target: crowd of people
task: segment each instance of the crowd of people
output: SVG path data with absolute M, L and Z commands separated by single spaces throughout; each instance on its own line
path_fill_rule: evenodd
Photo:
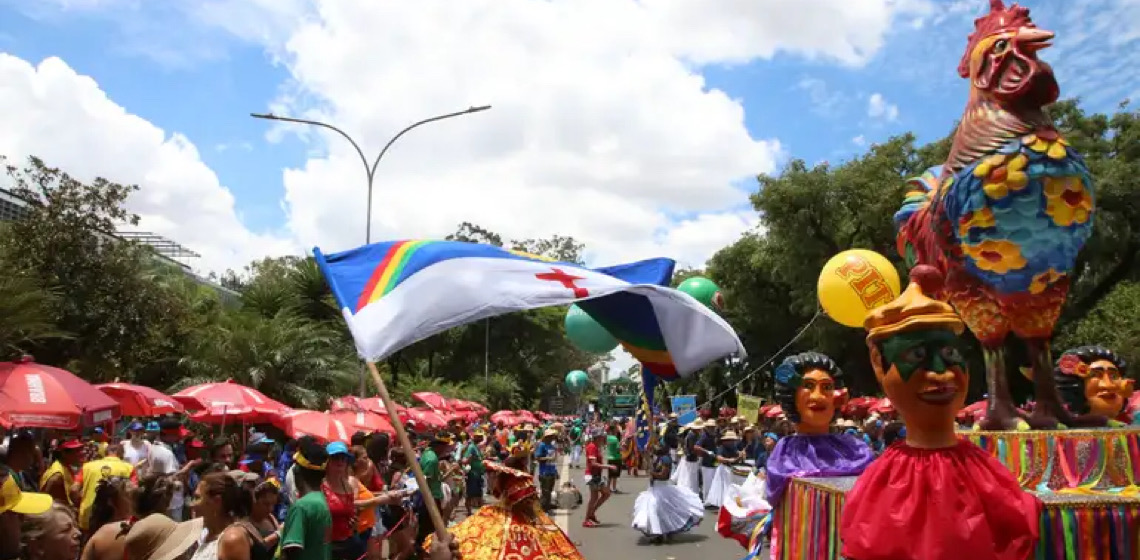
M 62 437 L 49 431 L 13 431 L 6 436 L 0 461 L 3 490 L 0 506 L 0 559 L 82 560 L 259 560 L 268 558 L 354 560 L 449 558 L 459 543 L 435 540 L 432 552 L 423 546 L 435 528 L 409 468 L 417 460 L 446 524 L 453 527 L 459 517 L 469 518 L 486 505 L 488 492 L 498 503 L 493 478 L 506 464 L 537 479 L 534 495 L 538 508 L 547 512 L 557 508 L 559 485 L 560 481 L 559 460 L 563 455 L 588 488 L 583 528 L 600 526 L 599 512 L 613 493 L 620 493 L 621 476 L 648 473 L 649 483 L 634 512 L 634 526 L 659 541 L 699 524 L 702 507 L 718 509 L 727 485 L 750 472 L 762 473 L 775 442 L 794 431 L 788 420 L 762 418 L 756 426 L 741 418 L 699 419 L 681 426 L 675 414 L 660 417 L 654 449 L 638 453 L 629 424 L 633 420 L 548 422 L 544 425 L 453 424 L 440 433 L 407 424 L 417 455 L 409 458 L 387 433 L 355 434 L 349 442 L 320 443 L 310 438 L 289 439 L 266 430 L 211 438 L 191 432 L 178 418 L 129 423 L 121 440 L 99 427 L 80 438 Z M 901 422 L 874 416 L 861 423 L 839 418 L 834 429 L 858 434 L 879 451 L 901 436 Z M 629 520 L 629 511 L 614 516 Z

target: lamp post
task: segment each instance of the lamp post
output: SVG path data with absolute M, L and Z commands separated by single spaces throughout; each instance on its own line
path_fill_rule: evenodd
M 254 118 L 305 124 L 322 127 L 334 131 L 346 139 L 356 151 L 365 169 L 367 181 L 366 238 L 366 244 L 371 243 L 371 222 L 373 187 L 376 169 L 381 160 L 393 143 L 406 133 L 422 125 L 451 118 L 489 110 L 491 105 L 473 106 L 464 110 L 435 116 L 418 121 L 401 130 L 386 143 L 371 164 L 358 144 L 352 137 L 338 127 L 324 122 L 281 116 L 269 113 L 263 114 L 253 113 L 249 115 Z
M 364 166 L 367 180 L 366 239 L 366 244 L 371 244 L 371 223 L 373 188 L 376 170 L 381 160 L 390 147 L 401 137 L 413 129 L 425 124 L 484 111 L 491 109 L 490 104 L 481 106 L 472 106 L 464 110 L 435 116 L 412 123 L 393 136 L 383 147 L 371 164 L 357 142 L 348 134 L 341 129 L 333 125 L 318 121 L 276 115 L 269 113 L 251 113 L 250 116 L 254 118 L 311 125 L 325 128 L 336 132 L 348 141 L 355 150 Z M 366 376 L 362 370 L 360 381 L 360 395 L 365 397 L 366 385 Z M 398 361 L 393 364 L 398 368 Z

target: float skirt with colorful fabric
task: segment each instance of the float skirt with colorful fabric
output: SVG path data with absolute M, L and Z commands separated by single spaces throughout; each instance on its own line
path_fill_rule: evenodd
M 1033 560 L 1132 560 L 1140 557 L 1140 498 L 1104 494 L 1037 493 L 1044 505 L 1040 518 L 1040 535 Z M 773 560 L 841 560 L 840 520 L 846 495 L 853 487 L 857 477 L 796 479 L 790 484 L 781 507 L 774 512 Z
M 487 505 L 449 530 L 458 544 L 460 555 L 464 560 L 586 560 L 567 536 L 550 517 L 536 507 L 533 512 L 525 513 L 493 505 Z M 428 550 L 433 537 L 429 537 L 424 546 Z
M 1140 427 L 1083 430 L 1006 432 L 963 432 L 961 435 L 996 458 L 1014 474 L 1023 488 L 1039 492 L 1086 493 L 1090 492 L 1132 495 L 1140 495 Z

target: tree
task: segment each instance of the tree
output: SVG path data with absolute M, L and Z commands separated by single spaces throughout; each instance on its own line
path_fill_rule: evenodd
M 31 348 L 38 361 L 74 370 L 95 381 L 127 376 L 153 359 L 155 345 L 163 345 L 161 326 L 181 303 L 148 279 L 147 269 L 158 257 L 149 249 L 113 236 L 117 224 L 137 224 L 138 218 L 123 208 L 124 201 L 139 187 L 119 184 L 100 177 L 87 184 L 33 156 L 22 168 L 1 161 L 11 182 L 11 192 L 28 203 L 24 217 L 9 224 L 0 240 L 0 249 L 36 284 L 62 296 L 52 300 L 51 317 L 57 329 L 74 335 L 68 338 L 39 339 Z

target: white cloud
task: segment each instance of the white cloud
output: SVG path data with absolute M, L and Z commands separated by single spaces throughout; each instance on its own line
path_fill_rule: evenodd
M 862 147 L 866 145 L 867 143 L 866 139 L 864 135 L 857 135 L 850 141 L 857 146 Z
M 169 134 L 111 101 L 92 78 L 79 75 L 59 58 L 48 58 L 36 67 L 21 59 L 0 52 L 0 105 L 6 109 L 5 126 L 0 129 L 0 152 L 18 164 L 29 155 L 37 155 L 53 166 L 61 167 L 83 181 L 102 176 L 118 182 L 139 184 L 141 189 L 128 200 L 128 207 L 142 218 L 137 230 L 151 231 L 170 238 L 204 255 L 201 267 L 212 271 L 239 267 L 260 256 L 297 252 L 298 247 L 276 236 L 255 234 L 242 226 L 235 213 L 233 196 L 202 161 L 196 148 L 184 135 Z
M 699 65 L 739 63 L 780 53 L 849 65 L 861 65 L 876 53 L 894 22 L 925 13 L 927 0 L 821 0 L 760 4 L 744 0 L 725 0 L 712 6 L 691 0 L 472 0 L 468 1 L 220 0 L 156 5 L 135 0 L 54 0 L 40 4 L 41 17 L 82 17 L 117 30 L 124 40 L 119 52 L 151 57 L 165 65 L 212 64 L 224 59 L 224 43 L 213 39 L 221 32 L 261 45 L 292 75 L 279 98 L 266 102 L 276 112 L 334 122 L 372 153 L 409 122 L 476 104 L 493 103 L 494 110 L 424 126 L 401 139 L 379 165 L 375 185 L 373 238 L 436 237 L 449 233 L 460 221 L 472 221 L 512 238 L 572 235 L 588 244 L 590 262 L 600 264 L 659 255 L 673 256 L 685 265 L 698 266 L 714 251 L 756 225 L 746 200 L 756 173 L 773 173 L 784 154 L 777 139 L 748 133 L 741 103 L 706 85 Z M 219 263 L 289 243 L 252 235 L 234 218 L 233 199 L 184 138 L 171 137 L 114 105 L 88 80 L 86 88 L 123 118 L 81 125 L 79 137 L 109 138 L 123 122 L 149 133 L 152 150 L 171 160 L 92 157 L 88 149 L 58 156 L 61 165 L 146 185 L 155 198 L 146 208 L 150 227 L 202 252 L 220 253 Z M 283 174 L 286 229 L 299 245 L 336 250 L 359 244 L 364 229 L 365 189 L 359 159 L 344 140 L 323 130 L 286 128 L 325 149 Z M 54 138 L 24 126 L 18 145 L 45 155 Z M 222 226 L 201 227 L 182 200 L 190 192 Z M 80 91 L 70 97 L 21 103 L 81 107 Z M 184 190 L 153 183 L 157 180 L 194 183 Z M 116 143 L 105 140 L 93 153 L 112 151 Z M 266 123 L 270 139 L 282 131 Z M 215 237 L 229 238 L 220 248 Z
M 873 118 L 889 121 L 894 121 L 898 118 L 899 112 L 897 105 L 888 102 L 881 93 L 873 93 L 868 100 L 868 115 Z

